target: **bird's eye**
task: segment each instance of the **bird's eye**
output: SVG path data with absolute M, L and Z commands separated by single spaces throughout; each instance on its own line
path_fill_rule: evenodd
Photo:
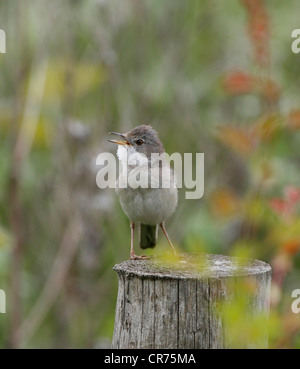
M 136 140 L 135 142 L 138 146 L 142 145 L 144 141 L 141 139 Z

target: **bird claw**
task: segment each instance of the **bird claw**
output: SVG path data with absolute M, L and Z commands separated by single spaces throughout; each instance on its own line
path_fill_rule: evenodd
M 149 256 L 142 254 L 144 255 L 140 255 L 140 256 L 133 253 L 131 253 L 130 258 L 130 260 L 145 260 L 149 259 Z

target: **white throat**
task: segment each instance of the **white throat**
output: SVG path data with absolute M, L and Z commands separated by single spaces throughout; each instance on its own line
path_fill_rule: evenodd
M 128 165 L 133 167 L 140 166 L 148 165 L 148 159 L 146 155 L 141 153 L 137 152 L 133 146 L 129 146 L 119 145 L 117 152 L 117 155 L 123 167 Z

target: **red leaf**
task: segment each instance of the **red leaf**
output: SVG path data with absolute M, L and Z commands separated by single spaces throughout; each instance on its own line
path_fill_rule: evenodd
M 248 34 L 253 46 L 255 60 L 261 65 L 265 66 L 268 65 L 270 60 L 269 49 L 270 34 L 269 27 L 269 19 L 264 2 L 263 0 L 242 0 L 248 14 Z
M 254 83 L 253 76 L 250 75 L 244 72 L 238 71 L 234 72 L 232 72 L 228 74 L 225 78 L 224 83 L 224 87 L 227 92 L 233 94 L 244 94 L 252 92 L 252 91 L 254 87 Z
M 300 240 L 298 239 L 293 239 L 286 241 L 282 246 L 283 250 L 288 254 L 291 255 L 295 255 L 300 249 Z
M 256 93 L 261 95 L 267 100 L 272 102 L 277 101 L 279 97 L 280 91 L 276 83 L 272 80 L 268 78 L 259 78 L 246 72 L 240 71 L 234 71 L 229 73 L 225 76 L 224 83 L 224 88 L 228 93 L 233 95 L 242 94 Z
M 285 200 L 277 198 L 275 198 L 271 200 L 270 203 L 271 208 L 278 214 L 281 215 L 288 213 L 289 209 L 289 206 Z
M 294 110 L 289 114 L 287 124 L 290 129 L 295 130 L 300 129 L 300 110 Z
M 297 188 L 293 186 L 287 186 L 285 189 L 285 195 L 288 201 L 294 204 L 300 201 L 300 189 Z

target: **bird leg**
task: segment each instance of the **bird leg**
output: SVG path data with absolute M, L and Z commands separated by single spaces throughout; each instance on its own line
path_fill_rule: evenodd
M 131 222 L 130 221 L 131 235 L 131 247 L 130 256 L 130 260 L 142 260 L 149 259 L 149 257 L 145 255 L 143 255 L 139 256 L 135 254 L 134 249 L 134 237 L 135 223 Z
M 168 242 L 172 249 L 175 255 L 177 255 L 177 254 L 176 250 L 171 241 L 166 230 L 164 222 L 160 223 L 160 226 L 162 230 L 168 241 Z

